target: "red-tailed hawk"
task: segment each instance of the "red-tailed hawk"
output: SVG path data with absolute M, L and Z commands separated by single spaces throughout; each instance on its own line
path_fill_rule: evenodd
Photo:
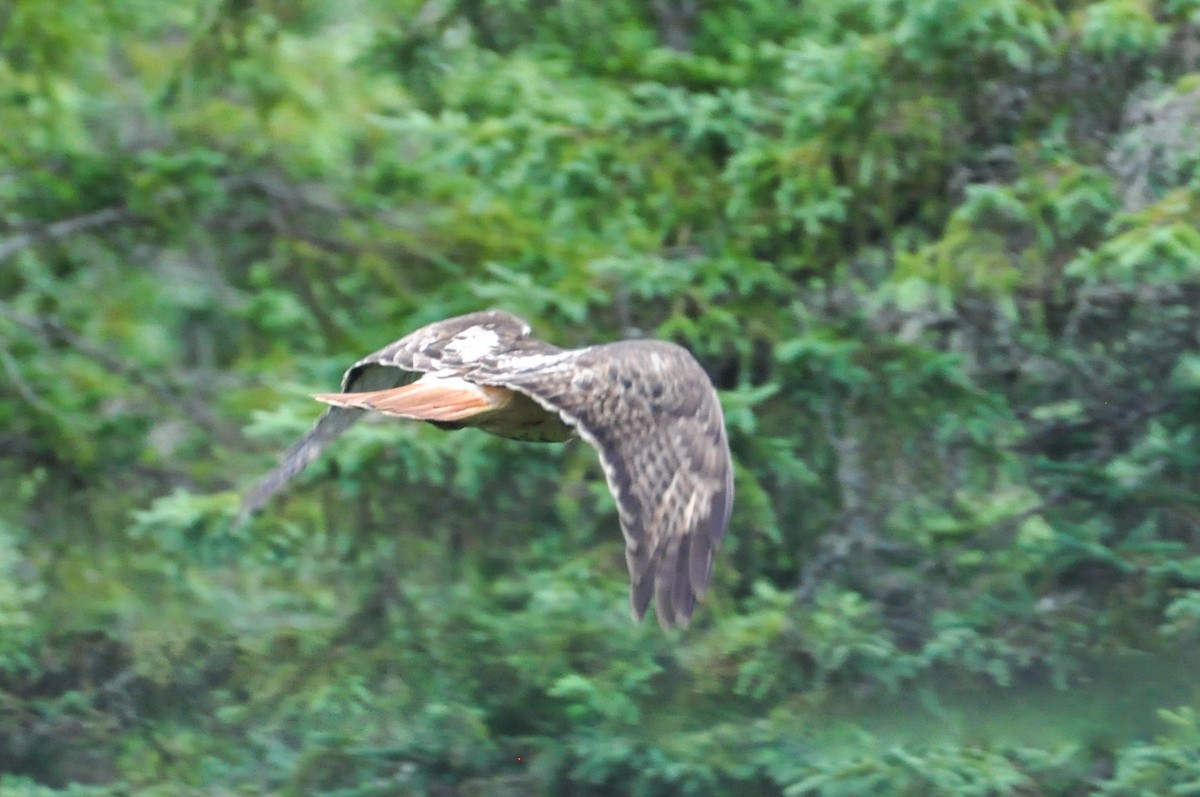
M 366 411 L 431 422 L 446 430 L 470 426 L 515 440 L 561 442 L 576 433 L 596 449 L 619 512 L 632 584 L 630 595 L 633 618 L 641 620 L 653 594 L 656 614 L 662 626 L 686 625 L 709 582 L 714 553 L 725 532 L 733 500 L 732 467 L 719 399 L 704 370 L 684 348 L 658 340 L 629 340 L 567 351 L 530 337 L 530 325 L 508 313 L 487 310 L 430 324 L 360 360 L 345 373 L 340 392 L 314 396 L 330 406 L 311 431 L 286 453 L 280 465 L 246 494 L 242 512 L 255 511 Z

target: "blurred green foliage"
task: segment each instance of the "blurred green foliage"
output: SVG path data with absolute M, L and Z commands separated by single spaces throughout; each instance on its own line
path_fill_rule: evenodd
M 0 504 L 0 795 L 641 795 L 1184 795 L 1200 789 L 1197 673 L 1200 601 L 1200 2 L 1120 0 L 840 0 L 834 3 L 538 0 L 222 0 L 182 3 L 11 0 L 0 8 Z M 707 601 L 686 633 L 630 625 L 617 516 L 593 453 L 582 444 L 545 448 L 400 424 L 360 424 L 246 530 L 232 525 L 240 491 L 318 414 L 307 393 L 332 387 L 347 363 L 425 322 L 492 305 L 526 316 L 546 339 L 571 347 L 640 333 L 677 340 L 696 352 L 723 393 L 737 465 L 738 502 Z

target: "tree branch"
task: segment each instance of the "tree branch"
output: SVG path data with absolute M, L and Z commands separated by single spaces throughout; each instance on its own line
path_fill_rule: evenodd
M 30 385 L 24 379 L 17 364 L 6 346 L 0 346 L 0 363 L 18 395 L 28 404 L 35 409 L 53 417 L 61 422 L 74 426 L 66 415 L 42 399 Z
M 58 241 L 94 229 L 121 223 L 133 219 L 134 215 L 124 207 L 113 207 L 39 227 L 24 233 L 20 233 L 0 242 L 0 262 L 3 262 L 23 250 L 44 241 Z
M 48 316 L 30 317 L 12 310 L 0 303 L 0 316 L 14 324 L 31 332 L 47 342 L 61 342 L 116 374 L 141 387 L 164 404 L 175 408 L 179 414 L 184 415 L 218 438 L 229 439 L 206 405 L 196 400 L 185 390 L 151 377 L 145 370 L 114 355 L 84 338 L 56 318 Z M 45 404 L 38 399 L 34 405 Z M 19 392 L 25 393 L 17 383 Z M 26 390 L 32 390 L 26 385 Z

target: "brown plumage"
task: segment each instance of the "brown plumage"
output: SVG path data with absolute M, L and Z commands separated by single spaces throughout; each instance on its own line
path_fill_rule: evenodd
M 427 421 L 449 430 L 470 426 L 516 440 L 562 442 L 575 433 L 597 449 L 607 481 L 617 503 L 632 583 L 630 597 L 634 617 L 641 620 L 653 595 L 657 617 L 664 627 L 687 624 L 709 581 L 714 554 L 728 523 L 733 497 L 732 467 L 719 399 L 704 370 L 686 350 L 668 342 L 633 339 L 568 351 L 529 337 L 529 325 L 506 312 L 488 311 L 448 319 L 422 328 L 359 361 L 346 372 L 339 393 L 314 396 L 331 406 L 308 434 L 284 455 L 283 462 L 245 495 L 244 514 L 260 507 L 366 410 Z

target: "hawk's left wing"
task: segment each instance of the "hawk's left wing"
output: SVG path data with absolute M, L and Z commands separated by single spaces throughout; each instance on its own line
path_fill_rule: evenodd
M 498 311 L 485 311 L 456 317 L 427 325 L 359 361 L 345 372 L 341 386 L 342 392 L 367 392 L 397 387 L 414 382 L 421 373 L 460 367 L 478 357 L 509 348 L 520 348 L 524 342 L 557 351 L 552 347 L 527 338 L 529 327 L 524 321 L 510 314 Z M 237 523 L 243 522 L 248 515 L 261 508 L 293 478 L 318 457 L 325 446 L 344 432 L 362 416 L 363 410 L 345 407 L 331 407 L 322 414 L 312 429 L 283 455 L 279 465 L 256 483 L 244 496 Z

